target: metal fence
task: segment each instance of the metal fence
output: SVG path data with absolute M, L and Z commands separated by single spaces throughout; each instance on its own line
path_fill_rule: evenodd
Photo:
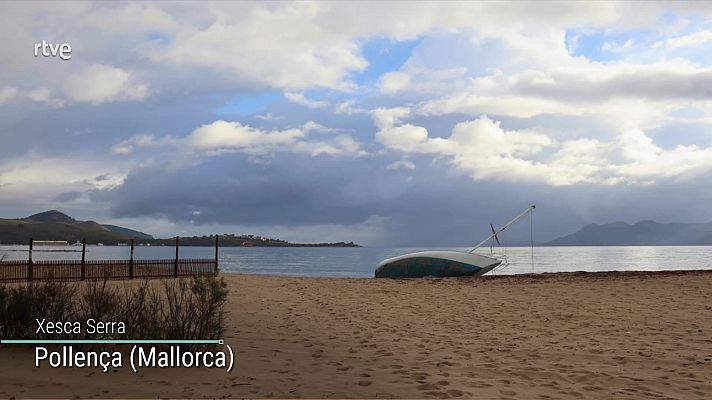
M 214 259 L 178 259 L 178 248 L 179 238 L 176 238 L 176 259 L 143 260 L 145 259 L 133 259 L 134 243 L 131 243 L 131 258 L 127 260 L 86 260 L 86 246 L 84 241 L 81 260 L 32 260 L 32 240 L 30 240 L 30 252 L 27 260 L 0 261 L 0 281 L 8 282 L 29 281 L 43 281 L 112 280 L 119 280 L 141 278 L 164 278 L 199 275 L 215 274 L 218 270 L 218 239 L 216 235 Z

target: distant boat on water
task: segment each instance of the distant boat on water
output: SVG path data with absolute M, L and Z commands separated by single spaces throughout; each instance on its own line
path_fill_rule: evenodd
M 68 241 L 54 240 L 34 240 L 33 243 L 36 246 L 64 246 L 68 245 Z
M 497 235 L 526 216 L 536 208 L 533 204 L 502 227 L 497 230 L 490 224 L 493 233 L 468 251 L 425 251 L 406 254 L 386 259 L 379 263 L 375 271 L 375 278 L 404 278 L 435 277 L 480 276 L 489 272 L 501 264 L 504 260 L 499 258 L 473 253 L 480 247 L 494 238 L 499 244 L 499 239 Z

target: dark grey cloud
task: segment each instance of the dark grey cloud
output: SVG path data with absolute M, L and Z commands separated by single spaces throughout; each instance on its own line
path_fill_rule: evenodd
M 673 64 L 654 67 L 600 71 L 584 73 L 572 70 L 570 72 L 547 75 L 545 80 L 542 76 L 523 76 L 518 78 L 512 87 L 513 92 L 557 99 L 567 99 L 574 102 L 581 101 L 598 101 L 614 98 L 640 98 L 650 100 L 662 100 L 666 101 L 683 100 L 707 100 L 712 99 L 712 71 L 705 69 L 696 69 Z
M 60 193 L 52 198 L 52 201 L 60 203 L 69 202 L 75 200 L 84 194 L 81 192 L 75 191 L 72 191 L 68 192 Z
M 538 185 L 481 181 L 475 182 L 465 176 L 450 174 L 445 165 L 432 165 L 427 159 L 413 159 L 418 166 L 417 175 L 410 171 L 385 171 L 383 161 L 366 162 L 322 157 L 311 158 L 297 155 L 282 157 L 268 164 L 249 163 L 246 156 L 234 155 L 211 159 L 196 167 L 171 171 L 158 168 L 144 168 L 133 170 L 122 186 L 106 191 L 96 191 L 92 198 L 109 206 L 113 217 L 160 217 L 185 225 L 237 225 L 257 228 L 277 225 L 294 227 L 325 224 L 356 225 L 373 216 L 385 217 L 386 245 L 413 246 L 437 246 L 468 245 L 487 235 L 490 223 L 501 225 L 532 202 L 538 205 L 534 220 L 537 241 L 546 241 L 575 230 L 585 224 L 618 221 L 635 222 L 642 219 L 701 221 L 712 220 L 712 213 L 701 205 L 711 197 L 703 190 L 690 192 L 691 183 L 670 182 L 656 187 L 617 187 L 595 186 L 546 187 Z M 529 237 L 529 227 L 526 222 L 508 232 L 505 239 L 512 243 L 525 243 Z

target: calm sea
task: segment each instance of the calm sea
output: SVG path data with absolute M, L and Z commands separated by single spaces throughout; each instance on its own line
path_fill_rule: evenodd
M 534 249 L 534 263 L 532 264 L 531 247 L 513 247 L 505 249 L 508 265 L 492 272 L 496 274 L 508 274 L 575 271 L 712 269 L 712 246 L 636 246 L 632 247 L 538 247 Z M 375 267 L 382 259 L 415 251 L 433 249 L 415 248 L 386 248 L 365 247 L 357 248 L 220 248 L 220 265 L 222 272 L 279 275 L 339 277 L 372 277 Z M 33 253 L 33 259 L 81 259 L 80 248 L 72 246 L 54 247 L 37 246 Z M 121 246 L 87 246 L 87 259 L 128 259 L 130 248 Z M 135 254 L 136 259 L 171 258 L 175 257 L 175 249 L 171 247 L 137 247 Z M 180 258 L 212 258 L 214 249 L 205 247 L 180 247 Z M 0 246 L 0 257 L 7 259 L 27 259 L 27 246 Z M 490 249 L 483 249 L 482 253 L 487 254 Z

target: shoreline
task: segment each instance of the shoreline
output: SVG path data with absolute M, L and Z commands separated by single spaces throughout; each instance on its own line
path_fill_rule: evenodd
M 509 279 L 516 280 L 524 280 L 528 279 L 538 281 L 569 278 L 592 279 L 637 278 L 652 278 L 656 276 L 683 276 L 700 274 L 712 276 L 712 269 L 681 269 L 679 270 L 622 270 L 600 271 L 569 271 L 511 274 L 500 273 L 491 275 L 487 274 L 477 277 L 470 276 L 450 277 L 395 278 L 356 277 L 322 276 L 277 274 L 264 274 L 227 271 L 220 271 L 220 276 L 274 277 L 279 278 L 356 280 L 412 281 L 463 280 L 505 280 Z

